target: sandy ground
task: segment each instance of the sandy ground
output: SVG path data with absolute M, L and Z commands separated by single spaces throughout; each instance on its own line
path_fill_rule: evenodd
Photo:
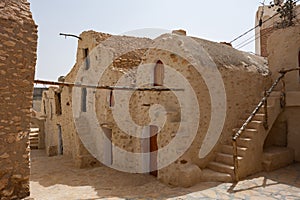
M 155 178 L 149 175 L 134 174 L 130 174 L 117 171 L 104 166 L 95 168 L 85 169 L 81 169 L 75 168 L 71 160 L 66 158 L 63 156 L 51 157 L 47 157 L 43 151 L 39 150 L 33 150 L 31 153 L 31 180 L 30 184 L 31 188 L 31 198 L 38 199 L 82 199 L 105 198 L 117 197 L 122 198 L 144 198 L 144 197 L 152 199 L 161 198 L 169 198 L 183 195 L 191 191 L 188 189 L 182 189 L 169 187 L 161 183 Z M 209 186 L 216 185 L 214 184 L 209 184 Z
M 49 199 L 58 200 L 78 199 L 82 200 L 93 199 L 279 199 L 300 199 L 300 164 L 295 164 L 283 169 L 270 173 L 262 173 L 240 182 L 237 186 L 230 183 L 221 184 L 219 183 L 202 183 L 190 188 L 177 188 L 167 186 L 159 182 L 153 177 L 149 175 L 131 174 L 116 171 L 106 167 L 101 167 L 86 169 L 79 169 L 75 168 L 71 160 L 61 156 L 51 157 L 47 157 L 43 151 L 34 149 L 31 153 L 31 196 L 26 200 L 45 200 Z

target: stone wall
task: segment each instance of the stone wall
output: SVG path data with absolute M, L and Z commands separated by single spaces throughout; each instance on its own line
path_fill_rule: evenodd
M 30 11 L 29 4 L 26 0 L 2 0 L 0 3 L 0 68 L 0 89 L 1 93 L 0 104 L 0 113 L 0 200 L 20 199 L 29 195 L 29 160 L 28 137 L 31 116 L 30 109 L 32 107 L 33 83 L 36 60 L 37 36 L 37 27 L 34 22 Z
M 281 28 L 278 27 L 280 27 L 279 23 L 281 22 L 280 15 L 276 15 L 278 7 L 277 6 L 273 7 L 269 6 L 263 6 L 259 7 L 257 12 L 256 15 L 256 20 L 255 24 L 258 25 L 260 20 L 264 22 L 261 26 L 256 28 L 255 31 L 255 53 L 264 57 L 268 57 L 269 54 L 268 49 L 268 40 L 272 33 Z M 300 7 L 298 4 L 295 9 L 295 13 L 296 19 L 294 19 L 294 23 L 299 25 L 300 15 Z
M 273 32 L 274 32 L 274 28 L 272 27 L 268 28 L 266 28 L 261 30 L 260 33 L 260 39 L 261 53 L 260 55 L 264 57 L 268 57 L 267 43 L 268 39 Z

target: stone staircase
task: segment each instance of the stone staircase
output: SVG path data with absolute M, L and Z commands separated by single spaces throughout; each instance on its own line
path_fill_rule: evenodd
M 39 128 L 31 128 L 30 131 L 29 135 L 29 139 L 30 149 L 38 149 L 39 147 Z
M 263 147 L 264 141 L 270 129 L 277 118 L 281 111 L 280 102 L 280 92 L 274 92 L 268 99 L 268 104 L 267 108 L 268 112 L 268 125 L 269 129 L 266 130 L 264 127 L 264 120 L 265 116 L 264 111 L 264 107 L 262 107 L 253 119 L 246 128 L 246 129 L 237 140 L 237 146 L 239 170 L 239 177 L 242 178 L 262 170 L 262 164 Z M 231 139 L 223 143 L 216 154 L 215 159 L 209 163 L 206 167 L 202 172 L 202 180 L 205 181 L 230 182 L 234 180 L 233 146 Z M 232 130 L 235 134 L 239 129 L 239 128 L 246 120 L 249 117 L 252 110 L 249 110 L 245 115 L 243 120 L 239 120 L 239 127 Z

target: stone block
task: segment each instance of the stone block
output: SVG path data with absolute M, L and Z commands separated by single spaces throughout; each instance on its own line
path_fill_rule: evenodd
M 294 159 L 294 150 L 290 148 L 282 147 L 269 147 L 269 148 L 264 150 L 263 157 L 263 162 L 262 162 L 264 170 L 267 171 L 272 171 L 286 166 L 293 163 Z
M 58 155 L 58 149 L 57 145 L 53 146 L 49 146 L 47 149 L 47 152 L 46 152 L 48 156 L 51 156 L 49 157 L 54 156 Z
M 201 174 L 201 170 L 197 165 L 189 163 L 185 163 L 187 164 L 181 164 L 179 168 L 178 175 L 179 173 L 178 185 L 182 187 L 190 187 L 194 185 L 199 182 L 200 182 Z

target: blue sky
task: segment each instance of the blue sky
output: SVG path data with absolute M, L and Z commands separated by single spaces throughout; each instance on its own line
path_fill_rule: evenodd
M 29 0 L 34 19 L 38 27 L 39 34 L 38 45 L 38 57 L 36 75 L 37 79 L 56 80 L 60 76 L 68 73 L 75 63 L 75 59 L 77 44 L 76 38 L 66 38 L 59 36 L 60 32 L 76 34 L 77 35 L 86 30 L 92 30 L 114 34 L 122 34 L 134 30 L 148 28 L 170 30 L 179 29 L 185 29 L 188 35 L 196 36 L 202 38 L 218 42 L 223 41 L 228 42 L 247 30 L 254 27 L 255 19 L 255 14 L 261 1 L 253 0 L 204 1 L 196 0 L 107 0 L 51 0 L 46 1 L 36 0 Z M 254 51 L 254 43 L 241 49 L 247 51 Z M 253 33 L 234 44 L 241 42 L 254 34 Z

